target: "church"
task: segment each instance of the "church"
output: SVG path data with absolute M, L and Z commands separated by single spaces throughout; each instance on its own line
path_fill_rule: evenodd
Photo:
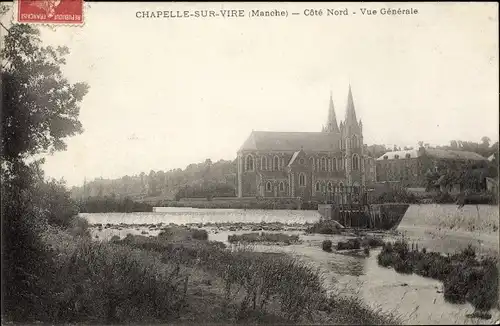
M 338 124 L 332 97 L 330 94 L 328 118 L 321 132 L 279 132 L 253 131 L 238 151 L 237 156 L 237 197 L 301 197 L 303 201 L 321 199 L 325 191 L 333 191 L 339 187 L 348 186 L 356 187 L 365 186 L 366 182 L 365 164 L 369 159 L 365 154 L 363 139 L 363 126 L 361 120 L 357 120 L 356 113 L 351 87 L 349 86 L 345 119 Z

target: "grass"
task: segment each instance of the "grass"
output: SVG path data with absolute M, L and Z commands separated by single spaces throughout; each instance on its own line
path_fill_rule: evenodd
M 479 311 L 486 311 L 494 307 L 498 301 L 498 272 L 496 259 L 488 257 L 480 259 L 476 257 L 476 253 L 472 246 L 452 255 L 445 256 L 435 252 L 427 252 L 425 248 L 421 251 L 409 246 L 405 240 L 399 240 L 393 243 L 389 242 L 384 244 L 383 249 L 378 256 L 378 264 L 385 267 L 393 267 L 396 272 L 409 274 L 413 273 L 442 281 L 444 286 L 444 296 L 446 301 L 454 303 L 462 303 L 469 302 Z
M 114 236 L 110 242 L 94 241 L 88 237 L 72 234 L 60 229 L 49 229 L 42 239 L 54 252 L 51 272 L 45 280 L 45 286 L 50 296 L 42 298 L 46 316 L 37 320 L 50 323 L 85 323 L 89 324 L 134 323 L 195 323 L 295 324 L 314 323 L 393 324 L 398 322 L 393 316 L 371 310 L 355 298 L 327 297 L 322 285 L 322 275 L 310 265 L 282 254 L 256 253 L 239 246 L 236 250 L 227 250 L 223 243 L 206 240 L 204 233 L 199 230 L 182 227 L 168 227 L 157 237 L 128 234 L 123 240 Z
M 239 243 L 237 242 L 246 243 L 282 243 L 288 245 L 293 243 L 297 243 L 299 240 L 299 235 L 289 235 L 282 233 L 270 233 L 262 232 L 260 233 L 249 233 L 238 235 L 228 235 L 228 242 L 233 243 Z

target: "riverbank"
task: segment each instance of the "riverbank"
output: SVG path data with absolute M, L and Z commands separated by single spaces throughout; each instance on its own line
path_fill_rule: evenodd
M 160 230 L 158 236 L 128 235 L 123 238 L 114 237 L 109 241 L 91 241 L 84 229 L 85 223 L 80 223 L 73 236 L 65 231 L 53 228 L 45 232 L 43 239 L 56 255 L 55 286 L 52 290 L 67 289 L 50 300 L 50 311 L 54 311 L 54 322 L 115 323 L 156 322 L 183 323 L 211 323 L 322 324 L 398 324 L 398 320 L 391 314 L 377 312 L 369 308 L 356 298 L 337 295 L 327 295 L 322 285 L 322 275 L 311 265 L 283 253 L 264 253 L 237 246 L 227 250 L 222 242 L 206 240 L 203 230 L 171 226 Z M 99 226 L 93 226 L 91 234 L 95 236 L 99 230 Z
M 497 310 L 492 310 L 492 318 L 488 320 L 466 317 L 475 311 L 471 304 L 451 304 L 444 301 L 440 282 L 414 275 L 401 275 L 392 270 L 379 267 L 376 258 L 379 249 L 371 250 L 368 256 L 345 252 L 341 252 L 334 249 L 332 253 L 324 252 L 321 247 L 323 240 L 331 240 L 335 249 L 338 242 L 359 236 L 361 232 L 354 230 L 342 230 L 340 234 L 326 235 L 304 233 L 311 224 L 296 224 L 272 223 L 267 224 L 243 223 L 211 223 L 201 224 L 193 223 L 188 226 L 207 230 L 209 240 L 223 242 L 231 248 L 235 247 L 227 241 L 230 235 L 239 235 L 251 232 L 256 233 L 265 232 L 282 233 L 299 237 L 301 243 L 279 244 L 263 244 L 257 243 L 251 246 L 253 251 L 275 253 L 284 253 L 305 263 L 319 270 L 322 277 L 322 285 L 328 295 L 341 293 L 345 296 L 356 297 L 372 309 L 380 309 L 388 313 L 397 311 L 405 324 L 443 324 L 450 323 L 475 324 L 493 324 L 500 316 Z M 145 237 L 154 236 L 160 232 L 162 226 L 150 226 L 146 228 L 119 229 L 119 225 L 99 231 L 97 227 L 92 227 L 93 236 L 98 235 L 100 239 L 109 239 L 114 234 L 120 234 L 123 238 L 128 233 L 139 235 L 146 230 Z M 366 229 L 362 234 L 375 235 L 389 241 L 394 241 L 402 235 L 396 231 L 372 232 Z M 419 248 L 427 246 L 428 250 L 433 250 L 424 239 L 420 239 Z M 464 244 L 465 246 L 472 238 L 466 238 Z

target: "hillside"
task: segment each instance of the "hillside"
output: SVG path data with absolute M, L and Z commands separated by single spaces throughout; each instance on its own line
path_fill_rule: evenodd
M 189 186 L 195 188 L 207 188 L 222 184 L 226 185 L 232 188 L 236 188 L 236 161 L 220 160 L 214 163 L 209 159 L 201 163 L 188 165 L 184 170 L 180 169 L 175 169 L 167 171 L 151 171 L 147 174 L 143 172 L 138 175 L 129 176 L 127 175 L 117 179 L 106 179 L 100 178 L 86 183 L 86 185 L 72 188 L 71 193 L 72 197 L 76 199 L 85 198 L 90 196 L 95 197 L 109 196 L 112 197 L 130 197 L 137 200 L 154 197 L 158 199 L 174 199 L 177 192 L 182 188 Z

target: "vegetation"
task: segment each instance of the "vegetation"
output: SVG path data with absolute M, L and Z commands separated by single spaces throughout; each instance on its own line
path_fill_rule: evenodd
M 330 240 L 324 240 L 322 243 L 322 250 L 327 252 L 331 252 L 332 250 L 332 241 Z
M 234 185 L 230 185 L 222 183 L 209 183 L 207 184 L 203 184 L 199 186 L 186 185 L 182 187 L 176 192 L 175 197 L 177 201 L 182 198 L 207 198 L 207 200 L 211 200 L 214 197 L 236 197 L 236 190 Z
M 260 315 L 259 322 L 263 316 L 273 316 L 272 323 L 302 323 L 306 322 L 339 323 L 345 320 L 350 322 L 393 323 L 398 321 L 391 316 L 381 315 L 373 312 L 356 299 L 344 299 L 340 297 L 327 298 L 323 289 L 320 274 L 310 266 L 282 254 L 271 254 L 251 252 L 241 249 L 234 251 L 225 250 L 223 244 L 209 241 L 184 241 L 189 238 L 185 230 L 174 236 L 171 241 L 161 237 L 151 238 L 129 235 L 125 239 L 113 242 L 118 245 L 158 253 L 162 262 L 191 269 L 193 275 L 195 269 L 203 272 L 213 285 L 217 283 L 222 290 L 222 298 L 211 296 L 211 305 L 220 305 L 224 322 L 233 321 L 245 322 Z M 188 297 L 186 311 L 196 309 L 205 322 L 218 321 L 206 319 L 218 317 L 215 313 L 210 314 L 202 313 L 208 309 L 206 297 L 195 307 L 189 307 L 192 298 Z M 189 280 L 187 294 L 192 292 L 189 287 L 193 284 Z
M 125 198 L 119 199 L 111 197 L 89 197 L 89 198 L 79 201 L 78 205 L 79 207 L 79 211 L 83 213 L 96 213 L 119 212 L 129 213 L 132 212 L 153 212 L 153 206 L 146 203 L 138 202 L 134 201 L 127 197 Z
M 41 234 L 49 225 L 70 226 L 70 217 L 75 213 L 75 206 L 64 189 L 64 182 L 45 181 L 41 167 L 43 160 L 35 159 L 44 154 L 65 149 L 65 139 L 82 131 L 82 126 L 78 119 L 80 103 L 89 89 L 85 83 L 72 84 L 63 76 L 61 66 L 65 65 L 65 55 L 69 53 L 68 48 L 45 46 L 41 43 L 38 30 L 30 25 L 13 24 L 3 36 L 1 53 L 2 105 L 0 148 L 2 155 L 1 170 L 2 184 L 2 228 L 3 316 L 6 321 L 28 321 L 44 319 L 51 310 L 47 305 L 52 302 L 54 292 L 50 291 L 53 278 L 57 276 L 54 260 L 56 258 L 41 239 Z M 5 12 L 3 5 L 1 12 Z
M 358 237 L 350 239 L 344 242 L 340 240 L 337 244 L 337 250 L 357 250 L 362 248 L 364 249 L 368 249 L 368 253 L 370 248 L 382 247 L 384 243 L 382 239 L 377 237 L 371 236 L 366 236 L 364 237 Z
M 226 200 L 215 199 L 210 201 L 206 200 L 187 201 L 158 201 L 155 206 L 160 207 L 187 207 L 200 208 L 239 209 L 297 209 L 298 205 L 297 200 L 285 198 L 255 198 L 257 199 L 243 201 L 230 199 Z M 302 209 L 306 209 L 303 206 Z
M 418 251 L 418 248 L 410 248 L 406 240 L 399 240 L 394 243 L 388 242 L 384 244 L 383 249 L 378 256 L 378 264 L 385 267 L 393 267 L 398 273 L 415 273 L 422 276 L 436 279 L 444 282 L 444 297 L 448 302 L 458 303 L 470 302 L 478 311 L 489 310 L 498 302 L 498 281 L 499 275 L 495 259 L 489 257 L 478 259 L 474 250 L 471 246 L 453 255 L 444 256 L 437 252 Z
M 417 197 L 412 193 L 408 191 L 404 188 L 396 188 L 381 194 L 373 200 L 373 204 L 386 203 L 403 203 L 414 204 L 419 202 Z
M 248 233 L 240 235 L 228 235 L 228 242 L 233 243 L 239 243 L 237 242 L 246 243 L 282 243 L 288 245 L 299 241 L 299 235 L 289 235 L 282 233 L 270 233 L 262 232 L 260 233 Z
M 333 221 L 324 219 L 320 220 L 320 221 L 315 223 L 306 229 L 305 233 L 326 234 L 339 234 L 341 233 L 341 229 L 339 228 L 338 224 Z
M 227 196 L 235 196 L 236 178 L 236 173 L 237 169 L 236 160 L 232 161 L 221 160 L 214 163 L 209 159 L 203 162 L 188 165 L 185 169 L 174 169 L 167 171 L 154 171 L 152 170 L 148 173 L 142 172 L 138 175 L 129 176 L 127 175 L 117 179 L 107 179 L 99 178 L 91 181 L 80 187 L 73 187 L 71 191 L 73 198 L 100 197 L 108 196 L 125 197 L 129 197 L 133 199 L 138 199 L 146 197 L 159 197 L 159 199 L 179 199 L 185 197 L 214 197 L 222 195 Z

